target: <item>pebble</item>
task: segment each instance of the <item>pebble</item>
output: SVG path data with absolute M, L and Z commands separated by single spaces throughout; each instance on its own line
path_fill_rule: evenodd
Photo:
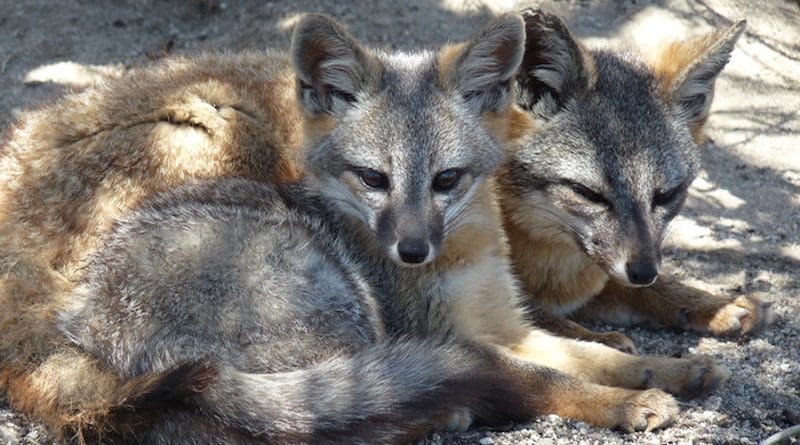
M 495 443 L 493 439 L 489 437 L 484 437 L 479 440 L 480 445 L 494 445 Z

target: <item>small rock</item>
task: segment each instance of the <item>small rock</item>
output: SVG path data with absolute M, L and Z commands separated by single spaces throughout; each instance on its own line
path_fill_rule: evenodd
M 489 437 L 484 437 L 480 439 L 479 442 L 482 445 L 494 445 L 494 443 L 495 443 L 493 439 Z

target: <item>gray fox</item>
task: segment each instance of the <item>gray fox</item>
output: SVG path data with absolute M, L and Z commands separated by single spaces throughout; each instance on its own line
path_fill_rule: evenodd
M 61 296 L 80 280 L 86 260 L 116 219 L 138 205 L 145 198 L 193 180 L 240 176 L 262 181 L 294 181 L 299 174 L 294 156 L 302 138 L 302 119 L 295 100 L 295 79 L 290 60 L 283 51 L 231 53 L 172 58 L 74 94 L 42 108 L 26 112 L 7 134 L 0 152 L 0 316 L 0 387 L 13 407 L 45 421 L 56 434 L 93 434 L 104 429 L 111 418 L 125 414 L 135 399 L 139 408 L 147 404 L 149 391 L 161 382 L 175 382 L 175 374 L 152 375 L 123 383 L 91 357 L 75 349 L 59 334 L 53 314 Z
M 436 53 L 389 54 L 364 48 L 330 18 L 310 14 L 297 25 L 290 59 L 279 53 L 207 56 L 174 60 L 83 92 L 32 114 L 11 132 L 3 160 L 0 229 L 10 242 L 2 250 L 0 383 L 12 406 L 47 422 L 56 433 L 73 434 L 78 441 L 262 443 L 335 442 L 400 442 L 444 426 L 463 428 L 475 418 L 490 422 L 554 413 L 602 426 L 638 430 L 666 426 L 678 412 L 673 396 L 708 392 L 726 379 L 729 372 L 708 357 L 636 357 L 599 344 L 555 337 L 526 323 L 519 290 L 511 271 L 493 174 L 508 154 L 505 142 L 519 133 L 529 116 L 513 104 L 514 75 L 523 59 L 524 25 L 518 14 L 503 15 L 468 43 L 446 46 Z
M 469 42 L 432 53 L 388 54 L 363 48 L 339 24 L 322 15 L 308 15 L 297 24 L 291 54 L 297 77 L 297 97 L 304 119 L 304 177 L 298 185 L 231 179 L 192 184 L 157 196 L 120 221 L 87 262 L 84 278 L 56 310 L 60 330 L 78 347 L 111 368 L 122 380 L 187 373 L 181 391 L 165 391 L 163 410 L 148 392 L 148 410 L 127 415 L 138 425 L 122 438 L 133 442 L 290 443 L 344 442 L 399 443 L 444 426 L 466 427 L 473 420 L 522 420 L 541 413 L 555 413 L 604 426 L 646 431 L 669 423 L 677 413 L 677 403 L 663 390 L 682 395 L 708 391 L 727 379 L 728 371 L 708 357 L 674 358 L 633 356 L 602 345 L 553 336 L 526 323 L 509 261 L 492 176 L 505 158 L 503 122 L 512 122 L 514 76 L 524 55 L 524 25 L 518 14 L 500 16 Z
M 648 322 L 722 335 L 749 333 L 771 322 L 770 307 L 751 295 L 731 300 L 684 286 L 666 276 L 656 280 L 661 260 L 661 247 L 669 222 L 677 214 L 700 167 L 702 131 L 712 101 L 715 80 L 727 62 L 736 41 L 746 27 L 743 21 L 721 30 L 670 43 L 646 61 L 630 51 L 587 50 L 556 16 L 534 9 L 523 10 L 527 36 L 526 54 L 518 75 L 518 101 L 530 120 L 517 130 L 512 159 L 498 176 L 500 194 L 516 273 L 539 309 L 534 311 L 537 324 L 562 335 L 601 342 L 629 351 L 636 351 L 632 341 L 619 333 L 597 334 L 559 316 L 626 324 Z

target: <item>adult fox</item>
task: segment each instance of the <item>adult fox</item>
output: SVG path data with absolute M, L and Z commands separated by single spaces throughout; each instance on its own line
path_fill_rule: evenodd
M 646 323 L 694 330 L 723 336 L 744 334 L 762 328 L 773 319 L 769 306 L 752 295 L 729 299 L 688 287 L 667 276 L 656 280 L 661 260 L 661 247 L 669 222 L 676 216 L 700 167 L 702 131 L 712 102 L 715 80 L 729 60 L 735 44 L 745 27 L 744 20 L 724 29 L 672 42 L 646 60 L 633 52 L 607 49 L 586 50 L 558 17 L 535 9 L 524 10 L 528 43 L 518 78 L 518 103 L 531 121 L 513 142 L 513 155 L 497 179 L 516 273 L 539 310 L 534 312 L 537 324 L 561 335 L 602 342 L 627 351 L 636 351 L 632 341 L 618 333 L 594 333 L 561 316 L 623 324 Z
M 122 95 L 147 97 L 121 80 L 102 87 L 121 109 L 98 107 L 108 113 L 81 126 L 81 113 L 66 113 L 63 132 L 84 130 L 73 138 L 56 136 L 53 153 L 20 162 L 34 146 L 11 136 L 10 172 L 46 165 L 54 168 L 36 184 L 3 195 L 21 202 L 62 193 L 54 183 L 104 204 L 123 199 L 103 212 L 72 213 L 63 203 L 55 218 L 27 219 L 10 210 L 2 229 L 14 237 L 4 256 L 3 383 L 13 406 L 44 419 L 57 431 L 78 433 L 84 438 L 113 433 L 127 440 L 190 440 L 251 443 L 327 440 L 400 441 L 445 424 L 467 425 L 472 417 L 522 419 L 548 411 L 603 426 L 648 430 L 669 423 L 678 411 L 674 399 L 659 389 L 681 394 L 707 391 L 728 377 L 725 369 L 703 356 L 680 359 L 632 356 L 595 343 L 556 338 L 525 323 L 511 269 L 491 177 L 507 153 L 500 143 L 514 134 L 523 115 L 512 104 L 513 77 L 522 59 L 524 34 L 521 18 L 513 14 L 501 17 L 470 42 L 429 53 L 389 55 L 365 49 L 329 18 L 314 15 L 300 21 L 292 44 L 296 78 L 287 64 L 260 83 L 252 82 L 251 56 L 242 56 L 238 70 L 225 55 L 180 62 L 140 74 L 141 86 L 162 85 L 167 102 L 154 99 L 136 113 L 124 114 Z M 281 149 L 292 147 L 299 120 L 304 128 L 306 177 L 300 185 L 274 185 L 295 173 L 291 163 L 281 164 Z M 234 143 L 224 135 L 263 127 L 274 145 Z M 115 219 L 150 195 L 178 185 L 187 186 L 156 197 L 108 233 Z M 230 156 L 210 173 L 202 164 L 203 149 Z M 17 221 L 39 226 L 40 240 L 18 234 Z M 232 179 L 196 184 L 191 179 L 249 176 L 263 181 Z M 93 90 L 74 102 L 108 103 Z M 169 86 L 183 85 L 195 94 L 168 96 Z M 296 96 L 289 107 L 279 108 L 269 99 Z M 170 152 L 170 142 L 187 148 L 187 153 Z M 35 120 L 17 132 L 37 129 Z M 194 67 L 205 74 L 185 77 Z

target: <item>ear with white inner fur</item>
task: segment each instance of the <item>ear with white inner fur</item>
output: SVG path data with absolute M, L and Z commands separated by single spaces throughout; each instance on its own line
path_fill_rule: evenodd
M 304 108 L 312 114 L 325 113 L 337 115 L 347 110 L 357 99 L 359 93 L 366 90 L 378 70 L 378 63 L 347 31 L 344 27 L 330 17 L 320 14 L 308 14 L 302 18 L 295 28 L 291 48 L 292 58 L 298 80 L 300 100 Z
M 545 117 L 557 113 L 571 97 L 585 93 L 593 88 L 594 70 L 593 60 L 586 50 L 572 35 L 563 21 L 556 16 L 535 8 L 528 8 L 520 12 L 525 22 L 526 42 L 525 52 L 517 78 L 518 92 L 518 101 L 521 107 Z
M 691 124 L 702 125 L 708 116 L 713 98 L 715 80 L 728 62 L 736 42 L 746 27 L 746 22 L 743 20 L 722 31 L 709 33 L 668 45 L 658 56 L 656 72 L 662 82 L 662 88 L 666 88 L 667 97 L 671 98 L 676 113 Z M 657 66 L 659 63 L 672 65 L 668 67 Z
M 469 42 L 465 44 L 462 51 L 449 70 L 449 79 L 455 87 L 476 112 L 498 111 L 506 106 L 510 94 L 514 75 L 521 61 L 524 50 L 524 26 L 518 14 L 505 14 L 491 23 Z

